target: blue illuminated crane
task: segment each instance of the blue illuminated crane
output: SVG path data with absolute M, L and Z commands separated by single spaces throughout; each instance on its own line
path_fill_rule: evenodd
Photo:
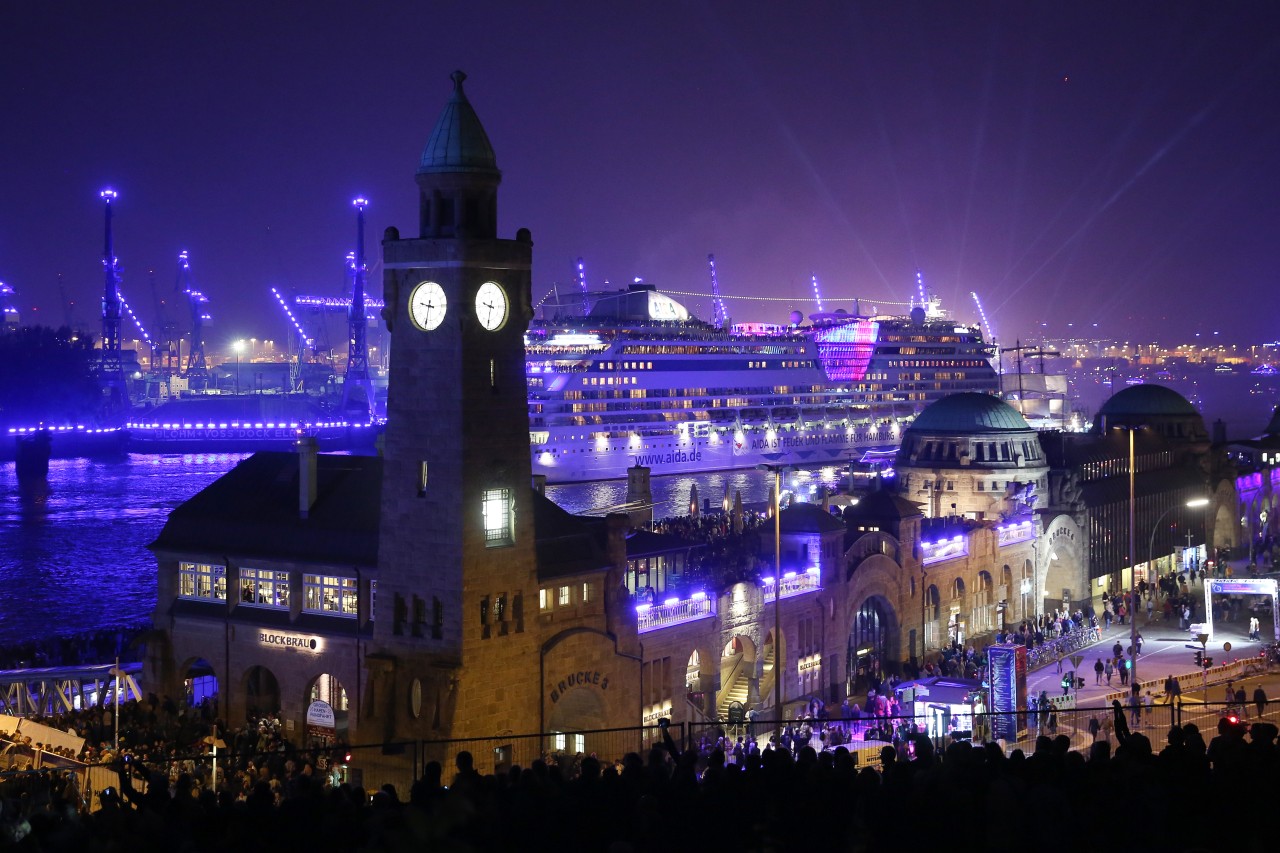
M 104 284 L 102 303 L 102 336 L 97 371 L 99 383 L 103 393 L 104 414 L 111 415 L 122 411 L 128 407 L 129 399 L 121 352 L 121 331 L 122 301 L 119 294 L 119 266 L 114 251 L 112 225 L 112 203 L 119 195 L 114 189 L 106 188 L 99 193 L 105 204 L 105 235 L 103 256 Z
M 368 417 L 373 399 L 368 360 L 367 331 L 368 322 L 365 307 L 365 278 L 367 270 L 365 258 L 364 235 L 364 210 L 368 203 L 364 197 L 352 200 L 357 212 L 357 230 L 356 253 L 354 258 L 352 296 L 348 314 L 348 358 L 343 387 L 342 410 L 349 420 Z
M 204 328 L 213 322 L 208 310 L 209 298 L 194 286 L 189 255 L 185 249 L 178 256 L 178 270 L 175 290 L 186 295 L 190 311 L 192 335 L 185 371 L 185 375 L 190 379 L 207 381 L 209 375 L 204 348 Z
M 713 321 L 718 328 L 724 328 L 728 321 L 728 317 L 720 290 L 716 268 L 714 254 L 707 254 L 712 287 Z

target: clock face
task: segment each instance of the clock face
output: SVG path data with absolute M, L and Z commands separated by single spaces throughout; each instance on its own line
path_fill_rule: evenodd
M 442 323 L 446 313 L 447 299 L 443 288 L 435 282 L 422 282 L 414 288 L 410 297 L 409 307 L 411 319 L 417 327 L 425 331 L 435 330 Z
M 475 305 L 478 320 L 485 329 L 493 331 L 502 327 L 506 321 L 508 314 L 508 304 L 506 294 L 500 286 L 493 282 L 484 282 L 477 291 Z

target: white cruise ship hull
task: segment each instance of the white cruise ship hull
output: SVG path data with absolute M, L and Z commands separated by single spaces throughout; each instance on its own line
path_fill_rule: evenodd
M 629 467 L 639 465 L 649 468 L 653 476 L 753 468 L 760 464 L 774 464 L 805 468 L 847 464 L 868 450 L 894 448 L 898 445 L 900 436 L 898 429 L 886 425 L 878 431 L 862 429 L 852 431 L 838 426 L 824 428 L 767 430 L 712 430 L 701 436 L 687 433 L 638 437 L 625 441 L 594 442 L 567 436 L 532 445 L 533 474 L 545 476 L 549 484 L 625 478 Z

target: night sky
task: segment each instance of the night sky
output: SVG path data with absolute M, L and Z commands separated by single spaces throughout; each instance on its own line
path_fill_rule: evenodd
M 977 319 L 970 291 L 978 292 L 1000 340 L 1073 330 L 1126 340 L 1262 342 L 1280 337 L 1277 241 L 1280 225 L 1280 5 L 1273 2 L 706 2 L 82 3 L 9 3 L 0 22 L 5 193 L 0 208 L 0 279 L 16 288 L 24 322 L 63 323 L 56 275 L 63 272 L 77 322 L 98 331 L 103 186 L 117 188 L 116 236 L 125 296 L 155 325 L 150 269 L 161 296 L 171 299 L 178 251 L 188 249 L 215 322 L 205 338 L 212 353 L 236 338 L 285 338 L 286 326 L 268 288 L 338 295 L 356 230 L 351 198 L 367 195 L 372 290 L 380 292 L 377 243 L 388 224 L 417 233 L 415 168 L 458 67 L 504 171 L 499 208 L 501 237 L 529 227 L 535 241 L 534 300 L 557 284 L 572 290 L 575 258 L 583 256 L 593 289 L 643 279 L 677 292 L 694 313 L 709 316 L 707 253 L 714 253 L 725 294 L 785 297 L 784 302 L 729 300 L 734 320 L 783 321 L 790 310 L 815 311 L 809 274 L 817 273 L 827 310 L 859 298 L 893 311 L 913 296 L 916 268 L 961 320 Z

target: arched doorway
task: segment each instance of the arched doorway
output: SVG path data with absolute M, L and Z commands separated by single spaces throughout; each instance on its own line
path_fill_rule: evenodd
M 218 680 L 213 666 L 204 658 L 194 658 L 184 663 L 178 670 L 183 673 L 183 696 L 187 707 L 201 709 L 202 714 L 208 715 L 210 711 L 213 718 L 220 714 L 219 704 L 220 694 Z
M 308 689 L 304 704 L 309 710 L 314 702 L 323 702 L 332 710 L 333 726 L 332 732 L 317 730 L 313 732 L 309 718 L 307 731 L 309 743 L 318 741 L 327 746 L 330 740 L 343 741 L 349 740 L 349 713 L 347 692 L 337 677 L 331 674 L 325 673 L 317 677 Z
M 560 694 L 553 705 L 548 720 L 549 736 L 543 748 L 556 756 L 557 762 L 568 771 L 575 767 L 581 756 L 602 746 L 588 742 L 592 738 L 600 739 L 602 735 L 591 735 L 585 734 L 605 728 L 606 711 L 602 694 L 598 687 L 588 684 L 571 687 Z
M 272 672 L 264 666 L 254 666 L 247 671 L 244 682 L 245 710 L 247 720 L 257 719 L 267 716 L 277 716 L 281 707 L 278 681 Z
M 855 615 L 848 640 L 847 657 L 846 691 L 849 696 L 859 696 L 871 690 L 877 690 L 891 669 L 891 622 L 887 608 L 880 599 L 873 597 L 865 600 Z
M 726 718 L 729 707 L 733 702 L 740 702 L 746 708 L 761 700 L 756 672 L 757 649 L 749 637 L 734 634 L 722 650 L 720 662 L 720 685 L 715 708 L 718 720 Z

